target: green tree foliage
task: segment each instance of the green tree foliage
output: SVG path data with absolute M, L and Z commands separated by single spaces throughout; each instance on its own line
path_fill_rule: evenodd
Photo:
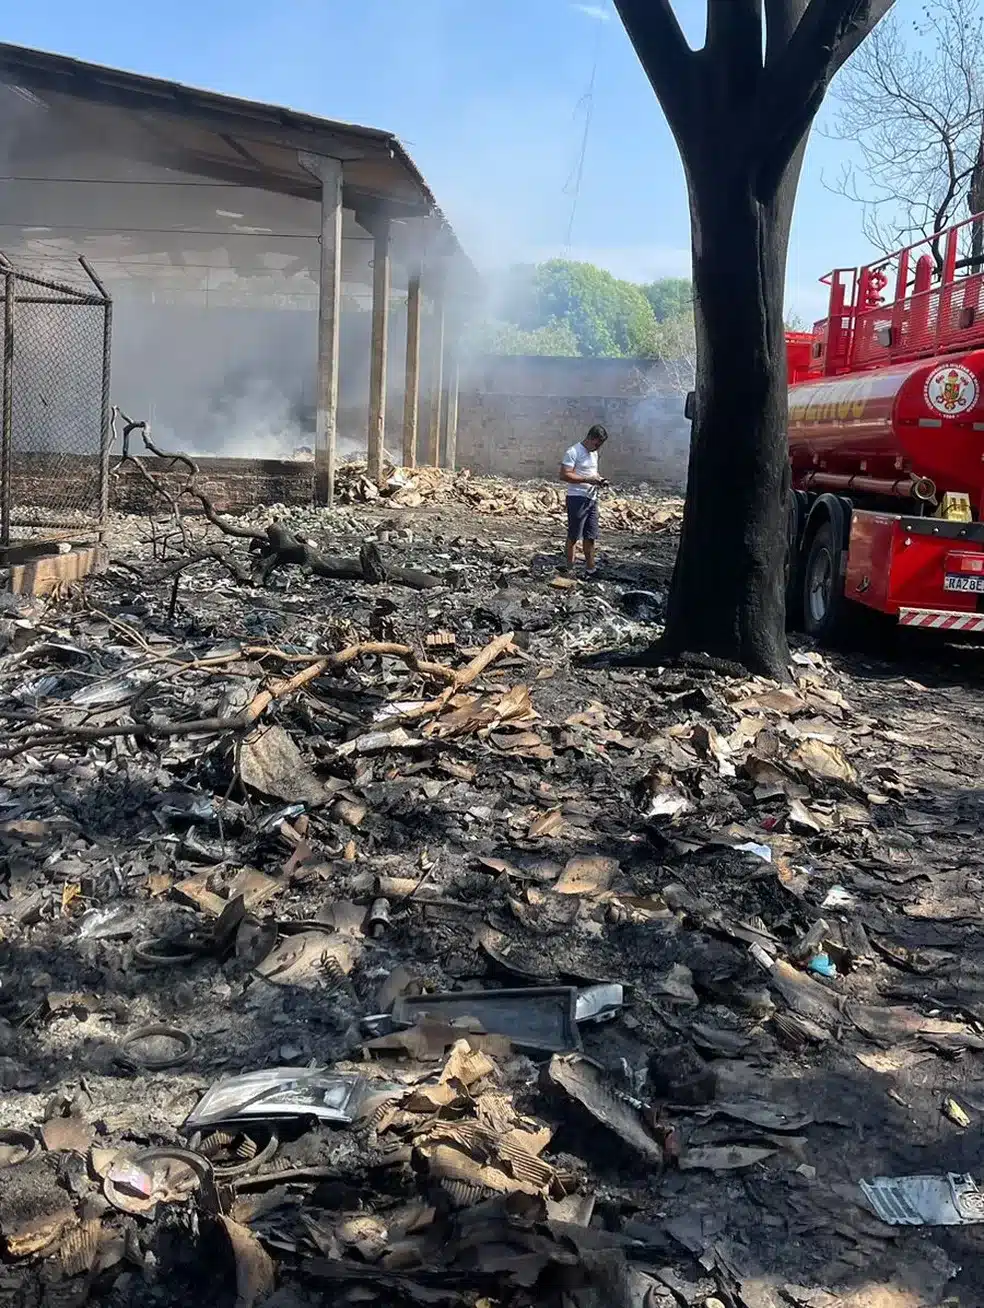
M 663 363 L 666 377 L 673 389 L 684 394 L 693 388 L 696 365 L 696 338 L 693 311 L 691 307 L 658 323 L 655 356 Z
M 641 287 L 616 278 L 607 271 L 590 264 L 558 259 L 537 265 L 519 265 L 512 268 L 500 283 L 498 320 L 509 322 L 522 331 L 535 333 L 557 324 L 567 324 L 574 336 L 579 354 L 593 357 L 650 356 L 654 353 L 656 320 L 650 304 Z
M 534 329 L 525 330 L 513 323 L 493 320 L 480 325 L 475 336 L 475 347 L 478 353 L 501 355 L 575 357 L 581 353 L 576 335 L 568 322 L 554 320 Z
M 655 320 L 650 304 L 639 286 L 617 279 L 610 273 L 593 265 L 557 259 L 549 261 L 536 267 L 525 305 L 519 306 L 527 316 L 518 320 L 521 327 L 533 328 L 552 320 L 566 321 L 574 331 L 582 355 L 593 357 L 648 356 L 654 352 Z
M 656 321 L 662 323 L 671 320 L 692 317 L 693 309 L 693 290 L 691 280 L 684 278 L 664 278 L 642 286 L 642 290 L 651 305 Z
M 666 278 L 642 285 L 624 281 L 591 264 L 556 259 L 539 265 L 515 265 L 499 285 L 499 315 L 478 325 L 472 339 L 478 353 L 506 355 L 657 358 L 677 366 L 681 389 L 691 389 L 695 357 L 695 344 L 692 283 L 686 278 Z M 802 330 L 805 324 L 793 313 L 787 316 L 787 329 Z

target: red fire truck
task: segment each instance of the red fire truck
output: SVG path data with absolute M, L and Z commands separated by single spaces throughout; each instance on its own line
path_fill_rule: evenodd
M 829 312 L 809 333 L 788 333 L 789 431 L 792 482 L 787 569 L 787 608 L 791 621 L 819 639 L 831 638 L 857 604 L 893 617 L 901 625 L 958 633 L 984 632 L 984 219 L 984 214 L 860 269 L 836 269 L 821 280 L 829 289 Z

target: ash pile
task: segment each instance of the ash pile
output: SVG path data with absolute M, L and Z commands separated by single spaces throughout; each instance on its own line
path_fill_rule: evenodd
M 787 687 L 691 668 L 607 671 L 581 667 L 573 656 L 594 644 L 651 640 L 668 578 L 678 503 L 638 500 L 639 526 L 612 526 L 600 582 L 557 576 L 558 530 L 545 492 L 490 482 L 480 496 L 510 510 L 482 513 L 471 479 L 396 474 L 339 509 L 276 511 L 227 522 L 198 497 L 189 460 L 187 494 L 148 519 L 115 520 L 110 571 L 48 601 L 4 600 L 0 626 L 0 1299 L 19 1304 L 183 1304 L 203 1294 L 215 1305 L 408 1304 L 633 1308 L 933 1304 L 980 1280 L 978 1158 L 984 948 L 979 939 L 979 707 L 950 670 L 934 688 L 887 665 L 797 651 Z M 931 1173 L 952 1201 L 918 1209 L 906 1178 Z

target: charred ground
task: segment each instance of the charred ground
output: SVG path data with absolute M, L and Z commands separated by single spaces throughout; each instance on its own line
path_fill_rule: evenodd
M 625 591 L 667 592 L 680 506 L 653 498 L 609 504 L 601 581 L 556 585 L 563 524 L 554 490 L 442 479 L 365 502 L 353 477 L 350 507 L 281 513 L 289 530 L 345 556 L 375 542 L 383 563 L 437 575 L 433 589 L 331 580 L 285 565 L 260 586 L 239 583 L 218 557 L 161 575 L 194 549 L 169 516 L 113 522 L 111 571 L 55 601 L 5 601 L 0 624 L 0 860 L 0 1122 L 48 1145 L 29 1162 L 0 1136 L 0 1227 L 6 1242 L 0 1298 L 14 1304 L 246 1303 L 677 1304 L 875 1306 L 981 1302 L 982 1227 L 889 1228 L 867 1209 L 856 1182 L 873 1176 L 973 1171 L 979 1163 L 984 1091 L 984 952 L 980 932 L 984 776 L 979 652 L 909 646 L 838 656 L 797 648 L 790 687 L 691 669 L 604 672 L 577 665 L 578 653 L 649 640 L 658 629 L 659 600 L 623 601 Z M 235 1072 L 309 1063 L 360 1070 L 403 1087 L 403 1103 L 353 1125 L 281 1124 L 278 1154 L 208 1195 L 158 1202 L 155 1216 L 126 1214 L 104 1197 L 114 1155 L 189 1143 L 179 1128 L 208 1085 Z M 469 1063 L 451 1031 L 396 1032 L 380 1048 L 363 1022 L 402 992 L 620 982 L 627 1000 L 610 1023 L 579 1028 L 585 1052 L 604 1069 L 613 1125 L 600 1125 L 550 1071 L 550 1055 L 472 1034 Z M 834 981 L 806 974 L 784 992 L 748 953 L 752 943 L 788 960 L 819 918 L 818 941 L 838 967 Z M 153 1023 L 180 1029 L 195 1041 L 187 1061 L 151 1072 L 145 1062 L 183 1053 L 162 1037 L 122 1044 Z M 412 653 L 355 655 L 286 691 L 304 669 L 371 641 Z M 270 693 L 250 729 L 181 730 L 182 724 L 239 718 Z M 154 965 L 148 955 L 192 940 L 186 961 Z M 318 958 L 289 953 L 300 932 L 322 938 Z M 382 897 L 390 920 L 367 933 L 366 913 Z M 525 1172 L 503 1150 L 506 1135 L 525 1150 Z M 209 545 L 247 552 L 210 528 Z M 470 684 L 461 674 L 496 645 Z

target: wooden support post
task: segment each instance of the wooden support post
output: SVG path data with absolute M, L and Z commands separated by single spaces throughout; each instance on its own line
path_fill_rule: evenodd
M 443 379 L 445 324 L 445 312 L 442 287 L 438 294 L 435 304 L 432 350 L 433 354 L 430 395 L 429 463 L 436 467 L 440 466 L 443 401 Z
M 343 167 L 341 161 L 300 151 L 298 157 L 302 166 L 321 181 L 320 283 L 318 320 L 317 405 L 315 448 L 315 498 L 318 503 L 331 505 L 334 497 L 339 373 L 339 337 L 342 271 L 342 201 Z
M 406 359 L 402 462 L 406 468 L 416 468 L 419 401 L 421 275 L 418 268 L 410 276 L 408 286 L 406 344 Z
M 458 409 L 460 366 L 460 357 L 457 340 L 449 346 L 446 373 L 444 467 L 455 470 L 456 460 L 456 448 L 458 421 Z
M 390 223 L 388 218 L 381 217 L 374 219 L 373 287 L 367 472 L 370 479 L 377 481 L 381 479 L 384 454 L 387 383 L 387 357 L 390 283 Z

